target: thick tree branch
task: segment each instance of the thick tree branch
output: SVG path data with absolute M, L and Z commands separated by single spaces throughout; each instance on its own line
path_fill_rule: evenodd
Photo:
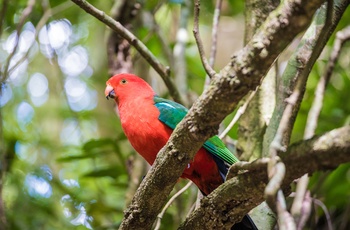
M 275 93 L 276 72 L 274 68 L 271 69 L 261 84 L 256 91 L 253 98 L 249 103 L 245 112 L 242 116 L 239 122 L 238 130 L 237 151 L 240 155 L 240 159 L 245 160 L 253 160 L 261 157 L 263 141 L 262 135 L 263 136 L 274 108 L 275 106 L 275 101 L 273 96 Z M 279 4 L 280 0 L 270 0 L 266 1 L 254 0 L 247 0 L 245 3 L 245 29 L 244 44 L 248 43 L 255 33 L 271 12 L 276 9 Z
M 247 94 L 250 90 L 255 89 L 278 55 L 293 39 L 296 35 L 308 26 L 315 11 L 324 2 L 320 0 L 308 1 L 286 1 L 271 14 L 258 32 L 246 46 L 232 58 L 231 62 L 217 75 L 212 78 L 212 82 L 192 107 L 187 115 L 176 128 L 167 144 L 158 155 L 156 161 L 136 192 L 132 203 L 126 211 L 120 229 L 150 229 L 173 187 L 186 166 L 207 138 L 217 133 L 218 127 L 222 120 L 234 109 L 241 98 Z
M 117 33 L 111 30 L 107 40 L 107 48 L 108 68 L 108 72 L 110 76 L 120 73 L 131 73 L 133 68 L 132 60 L 130 50 L 130 45 L 127 40 L 122 37 Z M 132 23 L 139 12 L 140 5 L 135 1 L 126 0 L 122 1 L 116 1 L 112 9 L 112 14 L 113 18 L 126 28 L 130 30 L 132 27 Z
M 186 219 L 180 229 L 221 229 L 230 227 L 234 223 L 238 221 L 252 208 L 264 200 L 264 189 L 268 182 L 268 177 L 266 169 L 269 159 L 264 158 L 250 163 L 238 163 L 232 166 L 229 173 L 227 182 L 213 192 L 202 200 L 200 208 L 193 212 L 190 217 Z M 287 196 L 290 193 L 289 186 L 293 181 L 306 173 L 311 173 L 321 170 L 327 170 L 336 168 L 340 163 L 350 162 L 350 126 L 346 126 L 326 133 L 308 140 L 299 142 L 292 145 L 287 152 L 280 155 L 281 159 L 285 164 L 286 168 L 285 175 L 282 185 Z
M 118 34 L 129 42 L 148 62 L 162 78 L 170 93 L 174 100 L 181 103 L 182 101 L 181 96 L 178 91 L 176 87 L 170 77 L 170 71 L 169 67 L 163 66 L 158 60 L 144 44 L 134 35 L 128 30 L 119 23 L 109 16 L 104 13 L 103 11 L 99 10 L 85 0 L 70 0 L 90 14 L 105 24 Z
M 254 0 L 246 0 L 245 3 L 245 26 L 244 43 L 247 44 L 257 30 L 265 20 L 271 11 L 275 10 L 278 5 L 280 4 L 280 0 L 270 0 L 266 1 Z

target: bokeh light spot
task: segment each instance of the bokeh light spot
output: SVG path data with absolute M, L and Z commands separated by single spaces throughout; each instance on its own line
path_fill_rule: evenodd
M 62 182 L 65 186 L 70 187 L 74 187 L 78 188 L 80 187 L 78 181 L 77 181 L 73 179 L 64 179 Z
M 82 73 L 88 65 L 88 53 L 86 49 L 84 47 L 80 46 L 75 46 L 67 53 L 61 57 L 60 55 L 58 61 L 61 69 L 66 75 L 71 76 L 76 76 Z
M 64 20 L 58 20 L 51 22 L 48 26 L 47 34 L 48 36 L 48 40 L 52 48 L 56 50 L 60 49 L 61 48 L 65 45 L 69 43 L 69 37 L 70 37 L 72 33 L 71 24 L 67 19 L 62 19 Z
M 48 98 L 49 94 L 48 81 L 45 75 L 44 75 L 40 73 L 36 73 L 31 76 L 31 77 L 28 83 L 27 88 L 29 95 L 30 93 L 31 100 L 35 106 L 40 106 L 46 102 Z
M 22 55 L 20 54 L 15 54 L 11 60 L 9 66 L 9 70 L 12 70 L 9 75 L 9 79 L 12 84 L 16 86 L 21 86 L 26 83 L 27 79 L 27 74 L 28 76 L 27 70 L 28 64 L 28 60 L 21 61 L 22 57 Z
M 52 188 L 50 184 L 44 179 L 40 177 L 30 174 L 29 173 L 26 177 L 25 182 L 25 186 L 30 196 L 35 197 L 40 197 L 47 198 L 51 197 L 52 193 Z
M 18 51 L 21 53 L 25 53 L 32 47 L 34 42 L 35 42 L 35 28 L 31 22 L 27 22 L 24 27 L 22 32 L 21 33 L 18 46 Z
M 12 96 L 12 91 L 11 87 L 7 84 L 0 84 L 0 87 L 2 87 L 1 91 L 0 100 L 0 107 L 2 107 L 11 100 Z
M 60 137 L 62 143 L 68 145 L 79 145 L 81 142 L 81 132 L 77 122 L 75 120 L 71 119 L 66 119 L 63 124 L 63 127 L 61 132 Z
M 17 108 L 17 120 L 22 129 L 23 128 L 29 123 L 30 123 L 34 116 L 34 110 L 32 106 L 29 103 L 25 102 L 21 102 Z
M 77 226 L 78 225 L 84 225 L 86 228 L 91 229 L 93 229 L 92 228 L 89 222 L 91 222 L 93 218 L 87 215 L 85 207 L 81 204 L 76 208 L 80 210 L 80 212 L 76 218 L 72 220 L 71 221 L 72 224 Z
M 43 26 L 43 27 L 39 32 L 38 37 L 40 44 L 40 50 L 43 55 L 50 59 L 53 58 L 54 54 L 54 49 L 51 47 L 50 42 L 48 36 L 48 31 L 47 26 Z
M 35 163 L 36 159 L 37 161 L 38 152 L 35 150 L 34 150 L 32 145 L 30 144 L 18 141 L 17 141 L 15 145 L 15 152 L 18 158 L 31 164 Z

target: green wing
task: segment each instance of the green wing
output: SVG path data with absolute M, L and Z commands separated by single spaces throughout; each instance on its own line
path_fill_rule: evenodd
M 218 136 L 215 135 L 207 140 L 204 144 L 203 147 L 216 156 L 222 160 L 230 165 L 231 165 L 239 161 L 234 154 L 229 151 L 225 145 Z
M 188 111 L 184 106 L 173 101 L 169 100 L 156 96 L 154 96 L 155 107 L 156 106 L 160 112 L 158 119 L 172 129 L 176 129 L 175 128 L 180 121 L 184 118 Z
M 174 129 L 180 121 L 184 118 L 188 111 L 184 106 L 173 101 L 172 101 L 156 96 L 154 98 L 155 105 L 160 112 L 158 119 L 172 129 Z M 218 136 L 213 136 L 204 143 L 203 147 L 212 154 L 223 161 L 231 165 L 239 161 L 227 148 Z

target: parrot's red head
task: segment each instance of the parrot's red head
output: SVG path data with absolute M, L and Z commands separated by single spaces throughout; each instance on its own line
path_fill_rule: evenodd
M 118 103 L 130 99 L 140 97 L 153 97 L 155 94 L 153 90 L 148 83 L 136 75 L 124 73 L 115 75 L 109 79 L 106 83 L 105 95 L 107 99 L 112 98 Z

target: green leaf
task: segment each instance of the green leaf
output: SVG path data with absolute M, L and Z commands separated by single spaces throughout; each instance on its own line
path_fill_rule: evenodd
M 87 142 L 82 147 L 84 151 L 89 152 L 90 152 L 96 149 L 101 148 L 105 148 L 109 146 L 112 146 L 114 149 L 115 143 L 117 141 L 107 138 L 104 138 L 100 139 L 94 139 Z
M 119 166 L 117 165 L 115 165 L 107 168 L 97 169 L 93 171 L 87 173 L 82 176 L 84 177 L 109 177 L 116 178 L 120 175 L 122 174 L 122 173 Z

